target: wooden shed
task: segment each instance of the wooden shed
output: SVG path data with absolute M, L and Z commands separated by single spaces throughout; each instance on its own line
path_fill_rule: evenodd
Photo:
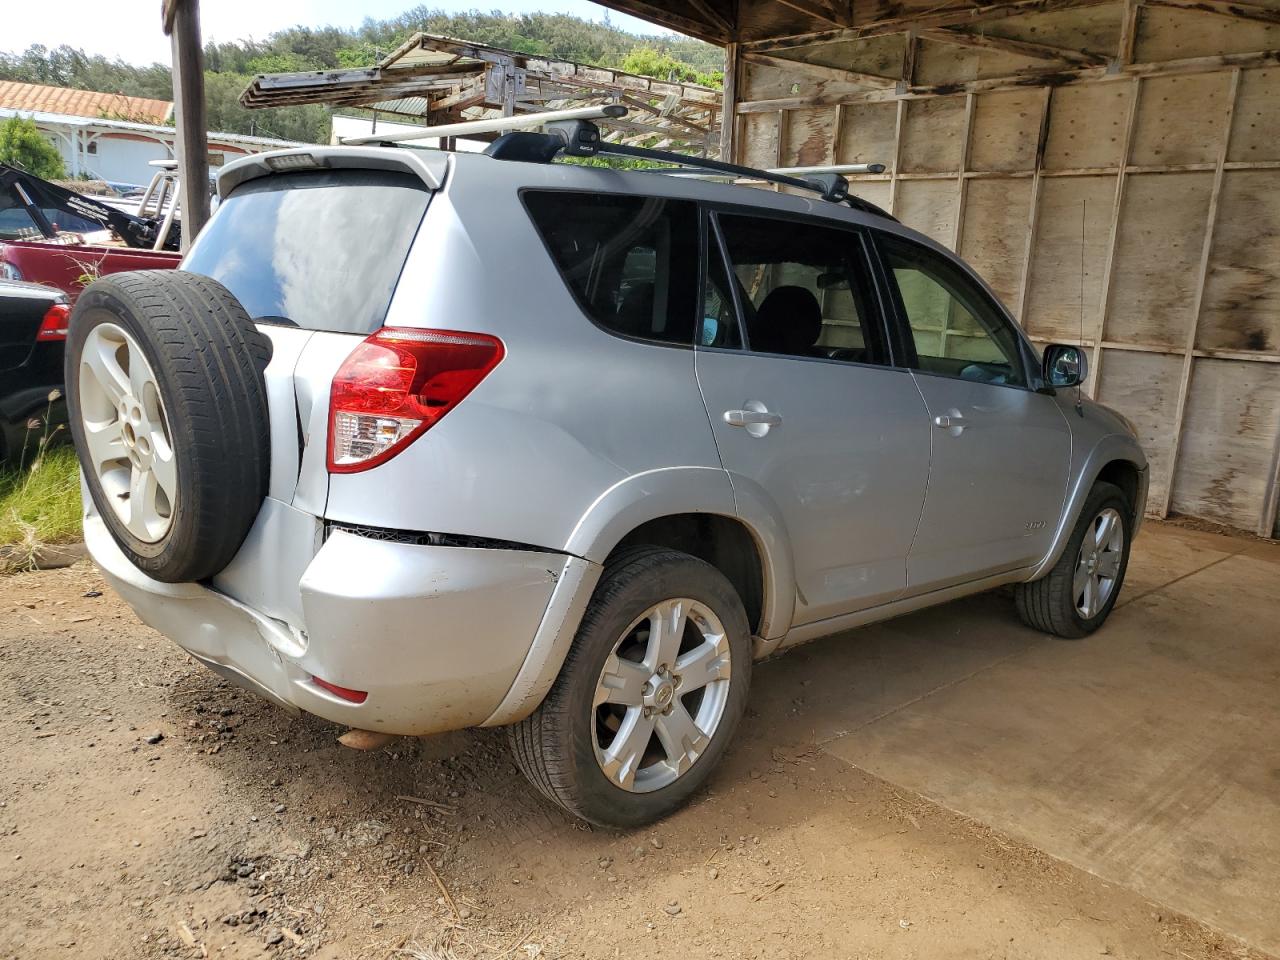
M 1091 392 L 1136 422 L 1152 465 L 1150 513 L 1195 516 L 1274 536 L 1280 475 L 1280 0 L 1112 0 L 1019 0 L 990 4 L 928 0 L 601 0 L 605 5 L 727 47 L 723 156 L 755 166 L 780 166 L 880 161 L 888 172 L 859 178 L 854 191 L 963 255 L 987 278 L 1035 341 L 1082 342 L 1092 353 Z

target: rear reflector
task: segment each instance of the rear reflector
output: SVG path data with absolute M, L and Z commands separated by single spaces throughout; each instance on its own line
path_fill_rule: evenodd
M 356 704 L 361 704 L 365 702 L 368 696 L 367 692 L 344 687 L 324 680 L 318 677 L 313 676 L 312 681 L 315 685 L 343 699 Z
M 499 339 L 483 334 L 409 328 L 384 328 L 366 339 L 347 357 L 335 376 L 331 389 L 327 468 L 335 474 L 366 470 L 391 458 L 447 414 L 495 368 L 505 353 Z
M 69 318 L 71 310 L 68 304 L 62 303 L 56 303 L 50 307 L 44 316 L 36 335 L 36 342 L 45 342 L 66 341 L 69 327 Z

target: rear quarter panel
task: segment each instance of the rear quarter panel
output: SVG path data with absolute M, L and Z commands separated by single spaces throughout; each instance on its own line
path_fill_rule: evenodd
M 692 349 L 625 340 L 595 327 L 573 300 L 519 199 L 521 186 L 582 188 L 577 170 L 474 159 L 464 177 L 452 173 L 431 204 L 388 313 L 387 325 L 490 333 L 504 340 L 505 359 L 457 408 L 395 458 L 364 473 L 332 475 L 326 516 L 339 522 L 496 538 L 600 558 L 625 531 L 596 519 L 597 537 L 574 535 L 593 527 L 593 507 L 617 514 L 617 494 L 604 503 L 607 493 L 625 485 L 631 499 L 648 502 L 630 514 L 638 521 L 692 508 L 734 515 L 733 493 L 722 470 L 695 378 Z M 656 471 L 679 474 L 692 491 L 682 497 L 679 484 L 664 483 L 661 496 L 640 478 Z

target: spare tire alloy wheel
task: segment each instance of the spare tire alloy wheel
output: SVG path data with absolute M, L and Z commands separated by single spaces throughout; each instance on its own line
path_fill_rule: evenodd
M 92 471 L 110 508 L 133 536 L 146 543 L 157 543 L 171 528 L 178 495 L 176 463 L 171 432 L 154 371 L 136 340 L 115 323 L 100 323 L 90 331 L 83 345 L 78 383 L 84 439 L 85 469 Z
M 625 631 L 607 660 L 598 681 L 594 709 L 596 757 L 605 775 L 620 788 L 643 794 L 670 785 L 704 753 L 724 716 L 731 680 L 731 651 L 724 626 L 709 607 L 690 598 L 675 598 L 653 605 Z
M 229 290 L 213 279 L 178 269 L 115 273 L 91 283 L 79 297 L 69 323 L 65 368 L 69 421 L 88 493 L 106 529 L 129 562 L 153 579 L 172 583 L 206 580 L 221 571 L 236 554 L 257 517 L 267 491 L 270 467 L 269 413 L 263 371 L 270 359 L 271 345 Z

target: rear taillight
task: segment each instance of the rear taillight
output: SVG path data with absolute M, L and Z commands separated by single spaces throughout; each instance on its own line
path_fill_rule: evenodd
M 383 328 L 360 344 L 345 360 L 335 376 L 331 389 L 327 468 L 334 473 L 358 472 L 391 458 L 455 407 L 500 361 L 505 353 L 501 340 L 484 334 L 405 328 Z
M 36 335 L 36 342 L 64 341 L 67 339 L 69 319 L 71 308 L 66 303 L 56 303 L 50 307 L 44 316 Z

